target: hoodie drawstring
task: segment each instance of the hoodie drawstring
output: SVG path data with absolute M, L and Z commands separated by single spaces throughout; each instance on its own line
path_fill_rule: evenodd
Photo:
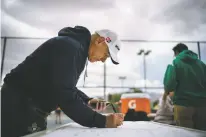
M 83 88 L 85 85 L 86 77 L 88 77 L 87 69 L 88 63 L 88 58 L 86 62 L 86 67 L 84 75 L 84 79 Z

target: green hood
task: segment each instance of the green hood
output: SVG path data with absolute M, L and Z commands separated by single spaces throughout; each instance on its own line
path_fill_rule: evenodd
M 200 60 L 198 58 L 197 54 L 189 50 L 186 50 L 182 52 L 173 60 L 173 64 L 168 66 L 165 73 L 164 81 L 164 85 L 165 91 L 169 92 L 174 91 L 174 98 L 173 100 L 175 105 L 190 106 L 206 106 L 206 65 Z
M 198 69 L 195 67 L 193 66 L 197 66 L 198 62 L 197 64 L 198 60 L 199 62 L 198 55 L 192 51 L 188 50 L 185 50 L 179 54 L 176 59 L 177 63 L 179 59 L 180 60 L 183 62 L 191 65 L 190 73 L 194 75 L 192 76 L 196 76 L 193 78 L 198 84 L 198 85 L 204 88 L 204 84 L 202 83 L 205 83 L 205 77 L 202 77 L 200 73 L 200 76 L 198 76 L 197 71 L 202 72 L 203 75 L 204 73 L 204 67 L 201 66 L 203 65 L 199 65 L 199 69 Z M 184 65 L 186 68 L 188 67 Z
M 180 60 L 184 62 L 193 62 L 198 60 L 198 55 L 192 51 L 188 50 L 185 50 L 182 52 L 177 56 L 176 55 L 176 60 Z

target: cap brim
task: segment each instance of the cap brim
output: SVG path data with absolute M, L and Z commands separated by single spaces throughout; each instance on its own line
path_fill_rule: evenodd
M 109 49 L 109 52 L 111 60 L 113 63 L 113 64 L 118 65 L 119 64 L 119 60 L 116 54 L 114 53 Z
M 115 61 L 114 61 L 111 56 L 111 62 L 112 60 L 113 64 L 118 65 L 120 63 Z

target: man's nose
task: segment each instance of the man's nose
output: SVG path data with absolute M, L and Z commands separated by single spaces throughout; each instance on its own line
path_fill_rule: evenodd
M 101 61 L 104 63 L 107 59 L 108 58 L 103 58 Z

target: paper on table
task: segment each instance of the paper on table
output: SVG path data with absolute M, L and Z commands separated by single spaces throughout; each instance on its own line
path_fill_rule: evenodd
M 111 137 L 127 137 L 129 134 L 129 137 L 138 137 L 136 136 L 143 137 L 206 137 L 206 134 L 205 134 L 201 132 L 195 132 L 179 128 L 167 126 L 150 122 L 125 122 L 123 123 L 125 124 L 118 128 L 110 129 L 89 128 L 83 127 L 75 123 L 70 124 L 55 131 L 43 136 L 44 137 L 92 137 L 104 137 L 102 136 Z

